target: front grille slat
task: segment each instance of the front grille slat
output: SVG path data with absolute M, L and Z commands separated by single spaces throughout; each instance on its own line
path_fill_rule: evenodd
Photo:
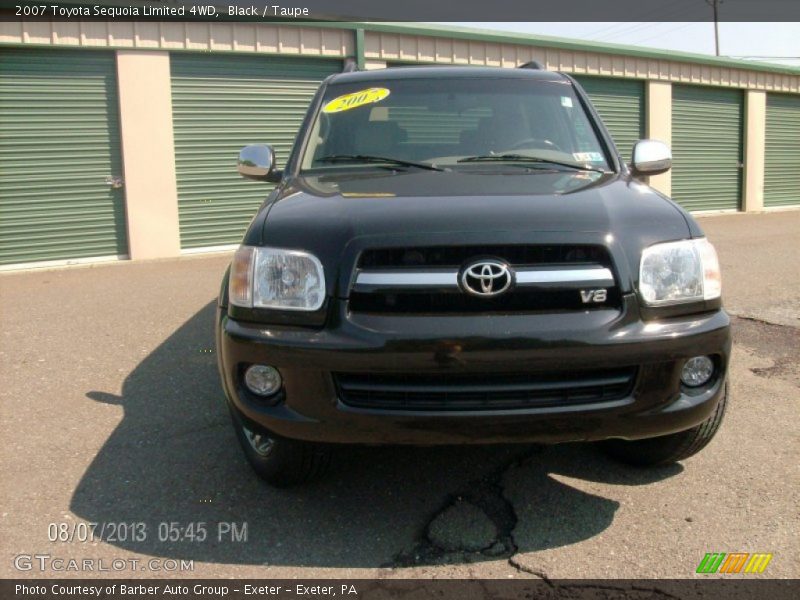
M 519 244 L 515 245 L 436 246 L 400 248 L 373 248 L 364 250 L 359 257 L 348 301 L 349 311 L 357 313 L 424 315 L 451 314 L 488 314 L 551 313 L 556 312 L 616 308 L 621 307 L 621 296 L 614 280 L 612 262 L 608 249 L 600 245 L 563 244 L 543 245 Z M 458 272 L 464 265 L 478 258 L 495 258 L 507 263 L 517 274 L 517 285 L 504 294 L 489 298 L 475 297 L 459 289 Z M 594 303 L 582 301 L 581 290 L 606 289 L 606 301 Z
M 603 246 L 593 245 L 556 244 L 548 245 L 514 244 L 510 245 L 429 246 L 425 247 L 395 248 L 374 248 L 365 250 L 360 256 L 359 267 L 366 269 L 429 267 L 458 267 L 472 258 L 483 256 L 501 257 L 510 264 L 519 266 L 528 265 L 543 265 L 557 266 L 562 265 L 597 264 L 607 267 L 611 266 L 607 250 Z
M 504 410 L 559 407 L 606 402 L 621 399 L 630 394 L 635 378 L 636 368 L 627 368 L 603 371 L 564 372 L 551 374 L 421 375 L 412 374 L 400 375 L 368 373 L 333 373 L 338 395 L 343 403 L 352 407 L 389 410 L 434 411 Z

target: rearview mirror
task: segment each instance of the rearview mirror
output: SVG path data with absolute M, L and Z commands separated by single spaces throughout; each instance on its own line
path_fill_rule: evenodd
M 671 168 L 672 160 L 672 156 L 670 148 L 664 143 L 657 140 L 645 139 L 637 142 L 634 146 L 633 150 L 632 169 L 634 174 L 641 175 L 654 175 L 666 172 Z
M 274 169 L 275 161 L 273 148 L 265 144 L 254 144 L 245 146 L 240 152 L 237 163 L 237 169 L 239 174 L 246 178 L 259 181 L 276 181 L 280 179 L 281 173 Z

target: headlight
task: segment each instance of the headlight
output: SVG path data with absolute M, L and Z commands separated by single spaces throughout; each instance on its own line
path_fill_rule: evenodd
M 658 306 L 714 299 L 721 296 L 721 281 L 719 264 L 715 248 L 704 238 L 657 244 L 645 249 L 642 255 L 640 266 L 639 291 L 644 303 L 651 306 Z
M 319 310 L 325 300 L 325 283 L 322 265 L 316 257 L 305 252 L 265 247 L 242 246 L 237 250 L 232 263 L 229 281 L 229 298 L 231 303 L 237 306 L 286 310 L 311 311 Z

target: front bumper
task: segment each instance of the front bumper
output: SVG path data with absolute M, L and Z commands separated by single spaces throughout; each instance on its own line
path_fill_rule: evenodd
M 586 441 L 613 438 L 637 439 L 663 435 L 691 428 L 707 418 L 723 395 L 731 345 L 729 317 L 723 310 L 654 322 L 642 321 L 634 298 L 625 296 L 621 310 L 601 310 L 561 314 L 415 317 L 403 316 L 348 315 L 343 304 L 334 303 L 327 327 L 319 330 L 239 322 L 228 317 L 224 307 L 218 310 L 217 337 L 220 370 L 228 402 L 244 421 L 284 437 L 334 443 L 434 444 Z M 331 374 L 335 372 L 439 374 L 466 373 L 546 373 L 557 370 L 611 369 L 636 366 L 637 375 L 630 393 L 611 402 L 527 409 L 435 412 L 352 408 L 341 401 Z M 240 384 L 243 366 L 254 362 L 278 367 L 285 381 L 280 403 L 271 407 L 249 395 Z M 688 391 L 680 385 L 680 369 L 687 358 L 705 354 L 716 356 L 719 371 L 712 384 L 699 391 Z

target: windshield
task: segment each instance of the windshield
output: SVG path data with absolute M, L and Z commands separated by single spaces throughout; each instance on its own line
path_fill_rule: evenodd
M 391 79 L 383 82 L 332 84 L 327 88 L 301 163 L 303 170 L 352 168 L 356 165 L 388 166 L 387 158 L 406 162 L 399 167 L 413 167 L 412 161 L 456 169 L 491 169 L 493 165 L 519 163 L 531 168 L 587 168 L 607 170 L 609 166 L 603 149 L 586 114 L 571 85 L 565 82 L 504 78 L 451 78 Z

